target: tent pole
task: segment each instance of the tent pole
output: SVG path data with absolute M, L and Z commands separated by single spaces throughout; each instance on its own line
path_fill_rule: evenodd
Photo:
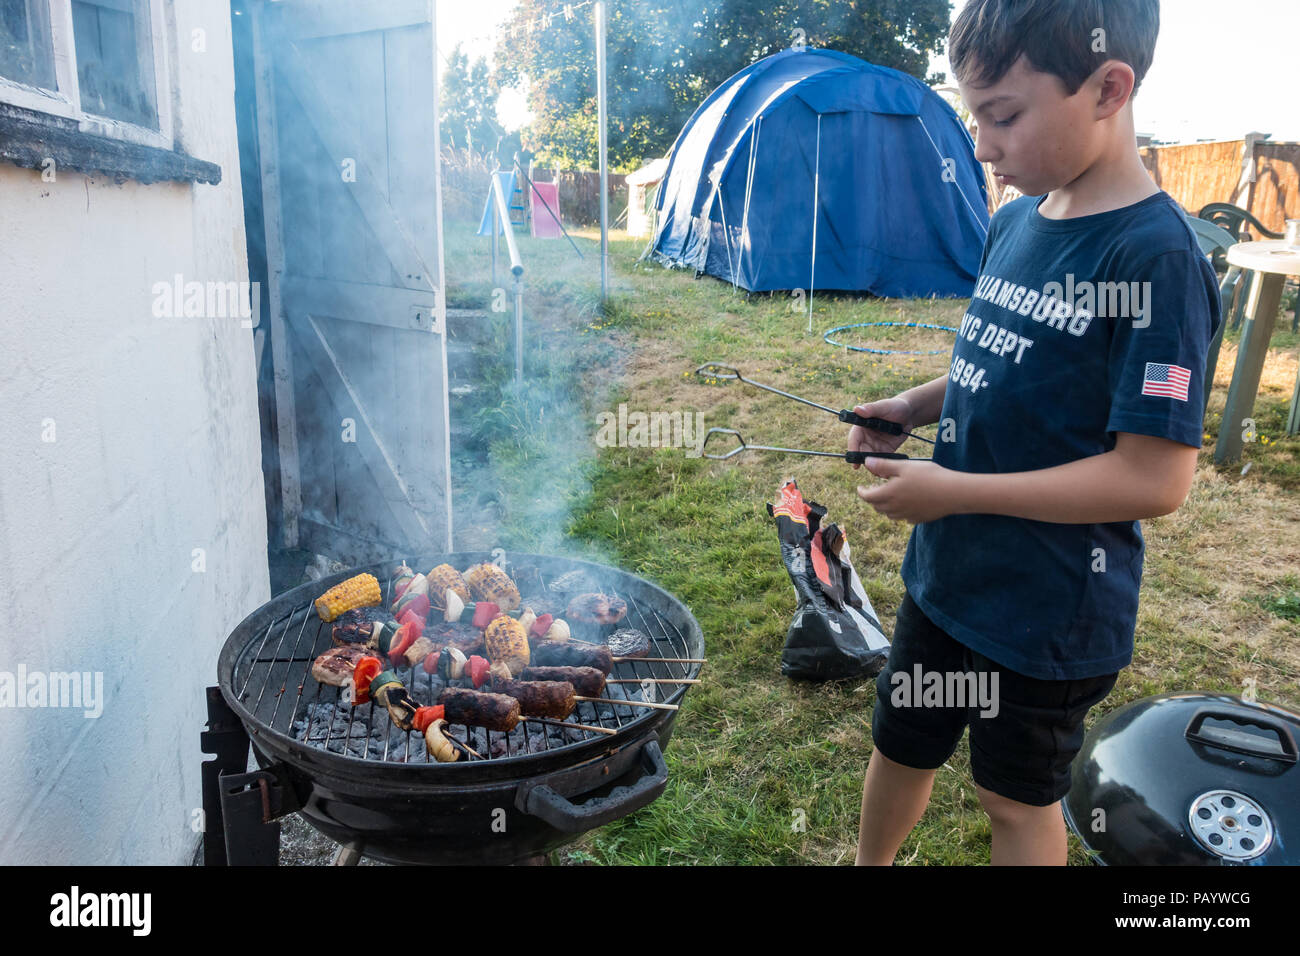
M 594 9 L 598 96 L 598 145 L 601 195 L 600 200 L 601 233 L 600 254 L 601 301 L 603 307 L 608 297 L 608 176 L 607 153 L 607 97 L 606 74 L 606 10 L 604 0 L 596 0 Z
M 732 261 L 730 246 L 730 234 L 725 215 L 725 206 L 720 190 L 720 183 L 714 183 L 714 194 L 717 199 L 726 246 L 729 270 L 732 272 L 733 294 L 737 291 L 737 283 L 738 277 L 736 268 Z
M 745 249 L 750 248 L 748 225 L 749 213 L 756 158 L 756 146 L 761 124 L 761 114 L 751 129 L 751 148 L 749 166 L 747 172 L 746 189 L 742 222 L 742 246 L 738 256 L 738 269 L 743 263 L 743 256 Z M 752 266 L 752 248 L 749 252 Z
M 815 273 L 817 226 L 819 199 L 819 174 L 821 114 L 818 115 L 815 166 L 813 216 L 812 245 L 808 306 L 808 334 L 812 334 L 813 310 L 813 298 L 815 282 Z
M 952 181 L 956 187 L 961 197 L 974 218 L 976 224 L 984 234 L 987 240 L 988 231 L 981 222 L 979 217 L 955 175 Z M 926 127 L 923 119 L 918 114 L 917 119 L 940 160 L 945 172 L 947 172 L 947 161 Z M 969 132 L 967 136 L 969 140 Z

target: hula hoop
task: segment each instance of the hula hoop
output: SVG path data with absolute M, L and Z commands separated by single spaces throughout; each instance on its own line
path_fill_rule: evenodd
M 832 340 L 832 335 L 846 330 L 865 327 L 910 327 L 953 332 L 957 332 L 958 328 L 915 322 L 868 322 L 841 326 L 828 330 L 823 337 L 825 342 L 834 346 L 858 352 L 887 355 L 891 354 L 912 355 L 929 355 L 948 354 L 948 350 L 910 350 L 876 349 L 845 344 Z

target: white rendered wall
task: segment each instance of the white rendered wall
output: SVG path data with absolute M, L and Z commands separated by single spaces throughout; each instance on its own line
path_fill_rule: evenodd
M 88 720 L 79 710 L 0 707 L 0 863 L 188 863 L 200 837 L 190 824 L 201 803 L 199 735 L 206 718 L 203 687 L 215 683 L 217 654 L 226 634 L 269 595 L 264 498 L 252 333 L 235 318 L 156 318 L 152 286 L 179 273 L 191 281 L 246 282 L 247 271 L 235 126 L 228 4 L 223 0 L 185 0 L 168 13 L 174 120 L 180 149 L 222 167 L 221 185 L 141 184 L 60 171 L 52 184 L 37 171 L 0 165 L 0 672 L 100 671 L 104 682 L 103 716 Z M 194 28 L 205 30 L 206 53 L 190 51 Z M 195 571 L 194 549 L 203 549 L 206 571 Z

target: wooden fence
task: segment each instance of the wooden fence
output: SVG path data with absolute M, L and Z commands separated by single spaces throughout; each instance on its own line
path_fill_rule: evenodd
M 442 167 L 443 211 L 445 220 L 479 222 L 491 182 L 489 167 L 483 159 L 460 150 L 444 150 Z M 587 170 L 565 171 L 536 167 L 531 172 L 535 182 L 559 182 L 560 217 L 566 226 L 599 226 L 599 171 Z M 627 204 L 626 175 L 609 173 L 609 219 L 612 228 L 625 211 Z
M 1139 149 L 1142 160 L 1155 182 L 1168 193 L 1187 211 L 1194 215 L 1210 202 L 1229 202 L 1247 209 L 1271 231 L 1282 233 L 1286 219 L 1300 218 L 1300 143 L 1255 142 L 1253 147 L 1254 181 L 1250 180 L 1245 162 L 1245 140 L 1148 147 Z

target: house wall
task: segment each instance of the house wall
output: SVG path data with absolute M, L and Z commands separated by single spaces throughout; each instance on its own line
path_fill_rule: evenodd
M 78 709 L 0 706 L 0 863 L 188 863 L 200 838 L 199 734 L 206 719 L 204 687 L 215 682 L 219 647 L 236 624 L 269 596 L 265 519 L 252 332 L 237 318 L 175 318 L 154 316 L 154 283 L 184 280 L 236 282 L 247 280 L 234 110 L 229 11 L 226 0 L 188 0 L 167 7 L 177 147 L 222 167 L 221 185 L 141 184 L 65 172 L 46 183 L 38 171 L 0 164 L 0 310 L 0 527 L 0 580 L 5 626 L 0 632 L 0 672 L 102 672 L 102 715 L 94 720 Z M 206 53 L 190 49 L 194 29 L 205 30 Z

